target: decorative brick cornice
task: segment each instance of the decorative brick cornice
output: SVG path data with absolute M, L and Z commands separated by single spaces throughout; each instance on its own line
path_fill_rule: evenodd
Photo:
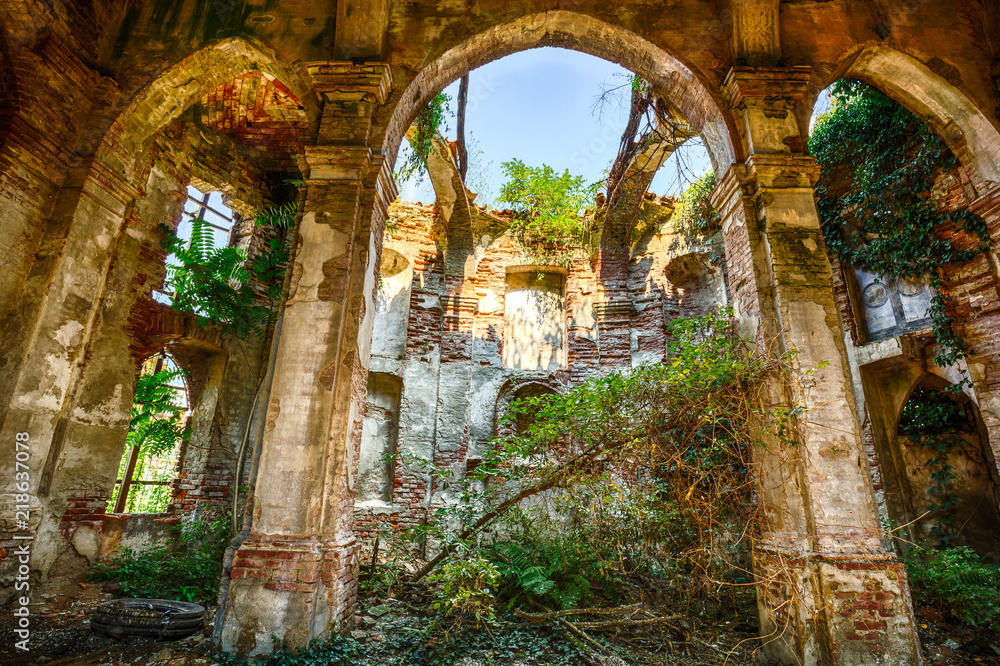
M 355 64 L 350 61 L 344 62 L 311 63 L 307 68 L 314 82 L 315 89 L 321 101 L 346 100 L 354 98 L 360 99 L 367 95 L 373 95 L 378 104 L 384 104 L 392 88 L 391 68 L 388 64 L 379 62 L 367 62 L 363 64 Z
M 767 68 L 735 67 L 729 71 L 723 85 L 723 92 L 730 105 L 735 108 L 751 99 L 777 109 L 792 109 L 808 94 L 808 83 L 811 77 L 811 68 L 807 66 L 798 66 L 790 68 Z
M 709 197 L 711 204 L 725 221 L 732 215 L 733 211 L 743 198 L 753 195 L 753 188 L 747 168 L 744 164 L 733 164 L 717 182 Z
M 633 305 L 631 300 L 621 300 L 616 299 L 593 304 L 594 313 L 598 319 L 604 319 L 608 317 L 614 316 L 631 315 Z

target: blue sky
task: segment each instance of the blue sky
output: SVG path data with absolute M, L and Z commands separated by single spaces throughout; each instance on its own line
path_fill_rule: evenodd
M 600 180 L 616 155 L 628 112 L 626 105 L 608 105 L 599 119 L 592 107 L 603 85 L 627 84 L 629 72 L 616 64 L 578 52 L 555 48 L 541 48 L 518 53 L 486 65 L 472 72 L 466 123 L 467 136 L 470 140 L 471 166 L 467 184 L 471 190 L 483 192 L 478 204 L 496 196 L 503 182 L 500 163 L 517 158 L 532 166 L 546 164 L 561 172 L 564 168 L 592 183 Z M 650 189 L 657 194 L 677 194 L 688 177 L 701 174 L 711 167 L 707 154 L 701 146 L 687 146 L 665 164 L 660 170 Z M 418 184 L 412 181 L 399 186 L 405 200 L 431 202 L 435 198 L 428 182 Z M 452 140 L 455 136 L 454 114 L 459 84 L 455 82 L 445 90 L 452 98 L 452 112 L 446 133 Z

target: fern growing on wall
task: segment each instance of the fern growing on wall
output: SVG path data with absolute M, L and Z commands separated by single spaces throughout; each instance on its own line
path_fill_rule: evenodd
M 168 263 L 166 289 L 173 292 L 172 307 L 176 310 L 200 315 L 202 324 L 215 325 L 225 334 L 242 340 L 264 333 L 275 317 L 283 285 L 282 279 L 289 256 L 287 232 L 294 224 L 297 212 L 297 202 L 293 201 L 262 210 L 255 218 L 255 225 L 274 230 L 265 250 L 248 262 L 247 250 L 235 246 L 215 247 L 212 226 L 202 218 L 193 218 L 190 241 L 183 240 L 164 225 L 160 225 L 164 238 L 163 246 L 173 255 L 174 263 Z M 294 185 L 301 185 L 300 181 L 288 181 Z

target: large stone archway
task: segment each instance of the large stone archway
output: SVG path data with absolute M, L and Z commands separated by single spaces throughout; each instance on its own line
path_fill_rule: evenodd
M 5 220 L 9 228 L 21 227 L 22 239 L 30 243 L 31 268 L 11 300 L 17 305 L 1 324 L 6 344 L 0 356 L 5 379 L 0 387 L 0 426 L 13 448 L 14 432 L 31 433 L 32 525 L 36 535 L 31 569 L 44 583 L 51 574 L 70 575 L 83 571 L 98 555 L 103 506 L 114 480 L 130 418 L 138 349 L 129 321 L 138 300 L 148 297 L 151 279 L 163 270 L 157 224 L 169 222 L 164 208 L 181 208 L 172 196 L 179 180 L 151 172 L 150 149 L 163 130 L 215 86 L 244 72 L 272 71 L 275 76 L 293 76 L 285 66 L 244 40 L 231 39 L 211 46 L 176 65 L 138 94 L 112 124 L 103 115 L 122 102 L 109 94 L 114 85 L 101 81 L 103 93 L 93 93 L 94 109 L 65 140 L 67 174 L 53 186 L 49 208 L 13 209 L 24 216 Z M 79 155 L 101 128 L 106 128 L 94 154 Z M 317 109 L 311 93 L 304 93 L 307 108 Z M 22 130 L 17 138 L 23 144 L 35 137 Z M 91 523 L 96 529 L 77 530 L 81 523 Z M 303 90 L 294 77 L 291 86 Z M 188 168 L 194 158 L 185 154 Z M 4 181 L 4 195 L 12 194 Z
M 904 573 L 880 545 L 860 458 L 858 430 L 827 262 L 812 197 L 816 166 L 806 154 L 802 117 L 809 97 L 832 74 L 869 79 L 927 117 L 977 173 L 978 206 L 995 212 L 1000 161 L 992 108 L 1000 98 L 989 75 L 996 55 L 981 43 L 986 33 L 948 3 L 914 0 L 891 2 L 882 26 L 858 3 L 688 0 L 634 5 L 593 0 L 487 0 L 469 4 L 373 0 L 360 3 L 243 3 L 238 11 L 196 0 L 141 5 L 134 13 L 110 9 L 100 22 L 60 11 L 64 3 L 39 0 L 39 13 L 16 21 L 16 9 L 2 9 L 15 61 L 42 64 L 52 81 L 38 81 L 24 68 L 25 86 L 52 107 L 4 136 L 4 158 L 27 172 L 35 201 L 18 197 L 15 220 L 4 220 L 3 239 L 29 238 L 14 260 L 38 270 L 0 282 L 0 308 L 15 307 L 31 322 L 0 354 L 0 408 L 5 408 L 1 447 L 12 446 L 14 432 L 30 430 L 36 442 L 31 466 L 85 479 L 85 459 L 74 455 L 96 441 L 119 436 L 126 393 L 84 375 L 85 357 L 104 303 L 122 223 L 144 184 L 135 182 L 150 134 L 174 119 L 205 91 L 242 71 L 269 70 L 300 98 L 316 135 L 302 163 L 307 182 L 300 252 L 279 347 L 252 533 L 236 556 L 222 643 L 245 653 L 269 651 L 273 634 L 297 644 L 350 626 L 357 570 L 350 524 L 353 449 L 361 430 L 373 297 L 386 205 L 396 196 L 390 170 L 405 128 L 428 97 L 467 70 L 508 53 L 545 45 L 572 48 L 621 63 L 650 80 L 675 102 L 711 146 L 719 183 L 714 197 L 723 216 L 734 300 L 745 331 L 797 355 L 792 382 L 774 381 L 776 404 L 806 406 L 808 417 L 795 421 L 800 447 L 760 464 L 769 519 L 761 562 L 789 574 L 761 609 L 766 625 L 782 635 L 767 648 L 774 658 L 796 663 L 863 663 L 885 653 L 906 664 L 916 660 Z M 969 364 L 984 391 L 1000 384 L 993 358 Z M 49 524 L 63 496 L 46 484 L 42 512 Z M 855 607 L 870 583 L 885 596 L 879 609 Z M 106 411 L 76 410 L 83 386 Z M 999 408 L 980 394 L 984 421 L 997 423 Z M 49 525 L 39 531 L 39 543 L 65 548 Z M 0 189 L 15 193 L 22 184 L 13 176 Z

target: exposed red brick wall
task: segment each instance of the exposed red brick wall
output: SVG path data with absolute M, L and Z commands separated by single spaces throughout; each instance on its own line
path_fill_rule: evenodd
M 539 263 L 511 236 L 493 231 L 491 244 L 477 259 L 475 273 L 466 276 L 445 274 L 444 225 L 439 208 L 399 201 L 389 211 L 395 229 L 386 235 L 386 247 L 406 248 L 413 272 L 403 361 L 426 363 L 429 370 L 439 348 L 441 364 L 467 365 L 473 373 L 478 363 L 488 366 L 497 362 L 489 351 L 489 361 L 477 356 L 474 341 L 497 345 L 496 352 L 502 359 L 505 321 L 504 305 L 508 267 Z M 654 250 L 636 255 L 630 265 L 628 256 L 605 256 L 603 262 L 592 263 L 588 253 L 579 251 L 567 264 L 564 290 L 567 324 L 567 365 L 547 374 L 557 386 L 574 387 L 600 374 L 632 368 L 633 351 L 644 352 L 653 359 L 665 360 L 667 338 L 665 323 L 676 316 L 705 313 L 705 302 L 693 296 L 702 286 L 680 287 L 671 283 L 664 274 L 669 258 Z M 397 460 L 392 481 L 391 506 L 359 507 L 355 510 L 355 532 L 359 538 L 372 539 L 380 526 L 403 527 L 423 522 L 435 506 L 427 507 L 428 494 L 434 496 L 442 490 L 440 479 L 429 490 L 424 470 L 409 469 Z M 435 450 L 433 462 L 437 468 L 464 471 L 476 463 L 470 459 L 469 416 L 463 424 L 451 423 L 447 426 L 454 439 L 446 451 Z M 478 306 L 485 293 L 492 292 L 499 302 L 498 307 L 481 311 Z M 573 319 L 571 313 L 590 310 L 593 301 L 592 322 Z M 504 226 L 502 215 L 480 211 L 479 216 L 494 217 L 494 226 Z M 513 377 L 518 371 L 502 370 Z M 493 405 L 469 407 L 491 409 Z

